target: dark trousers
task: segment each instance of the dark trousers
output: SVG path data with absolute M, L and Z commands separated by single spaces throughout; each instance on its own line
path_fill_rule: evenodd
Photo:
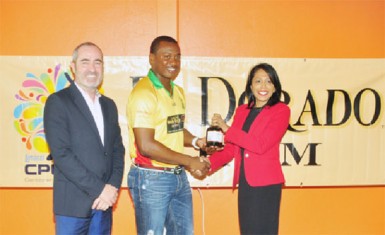
M 244 177 L 241 177 L 238 192 L 238 208 L 240 231 L 242 235 L 271 234 L 278 234 L 279 218 L 280 205 L 282 188 L 282 184 L 268 185 L 270 186 L 252 187 L 247 184 Z

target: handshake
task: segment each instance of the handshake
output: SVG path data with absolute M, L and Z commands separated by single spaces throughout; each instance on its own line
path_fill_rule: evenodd
M 196 157 L 191 157 L 190 164 L 186 167 L 192 175 L 196 178 L 201 179 L 205 178 L 210 171 L 211 165 L 209 158 L 205 157 L 207 156 L 202 156 Z M 205 155 L 210 155 L 217 151 L 221 150 L 223 148 L 221 147 L 213 146 L 207 147 L 205 138 L 199 138 L 196 142 L 197 147 L 198 147 L 205 152 Z
M 201 179 L 205 178 L 208 173 L 209 173 L 211 166 L 210 160 L 204 156 L 201 156 L 197 157 L 193 157 L 192 156 L 190 164 L 186 167 L 195 178 Z M 223 149 L 223 144 L 221 147 L 212 145 L 209 147 L 207 146 L 207 142 L 206 138 L 197 138 L 195 143 L 192 143 L 193 147 L 197 149 L 198 148 L 203 151 L 208 155 L 210 155 L 217 151 L 219 151 Z M 229 128 L 229 127 L 221 116 L 220 114 L 215 113 L 212 118 L 212 126 L 214 126 L 219 127 L 221 132 L 226 133 Z M 209 136 L 208 132 L 206 136 Z
M 207 174 L 208 174 L 210 170 L 211 164 L 208 158 L 204 157 L 205 156 L 201 156 L 199 157 L 192 157 L 189 165 L 187 168 L 192 175 L 196 178 L 201 179 L 205 178 Z

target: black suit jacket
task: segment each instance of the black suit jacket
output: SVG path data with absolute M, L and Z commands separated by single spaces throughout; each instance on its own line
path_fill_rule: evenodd
M 104 120 L 104 146 L 98 133 L 96 124 L 88 107 L 82 95 L 74 83 L 70 86 L 49 96 L 46 102 L 44 112 L 44 125 L 46 137 L 54 163 L 54 183 L 53 187 L 54 195 L 54 213 L 60 215 L 80 217 L 86 217 L 90 215 L 93 202 L 100 194 L 106 184 L 110 184 L 119 189 L 122 182 L 124 167 L 124 158 L 125 150 L 122 142 L 121 133 L 118 121 L 118 115 L 117 108 L 113 100 L 104 96 L 99 97 Z

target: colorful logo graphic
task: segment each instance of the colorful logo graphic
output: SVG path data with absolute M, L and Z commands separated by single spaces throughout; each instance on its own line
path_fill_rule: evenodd
M 30 72 L 26 74 L 27 79 L 22 83 L 22 87 L 14 97 L 21 102 L 14 108 L 14 125 L 19 134 L 23 137 L 21 139 L 29 151 L 33 149 L 41 153 L 49 153 L 48 146 L 45 137 L 43 122 L 43 115 L 45 102 L 49 95 L 66 87 L 70 84 L 71 79 L 66 72 L 61 69 L 61 65 L 59 63 L 54 69 L 48 68 L 47 73 L 43 73 L 38 77 Z

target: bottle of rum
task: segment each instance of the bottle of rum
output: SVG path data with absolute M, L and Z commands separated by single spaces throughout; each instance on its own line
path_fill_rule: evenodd
M 224 135 L 220 127 L 218 126 L 213 126 L 213 125 L 209 127 L 206 132 L 206 146 L 208 147 L 215 146 L 221 148 L 225 145 L 223 143 L 224 139 Z

